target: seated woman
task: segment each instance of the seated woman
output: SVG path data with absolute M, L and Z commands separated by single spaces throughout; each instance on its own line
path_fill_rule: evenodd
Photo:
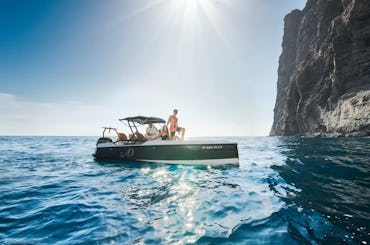
M 171 139 L 170 135 L 167 125 L 163 125 L 162 129 L 160 133 L 160 138 L 163 140 L 178 140 L 179 138 L 177 136 L 173 136 Z
M 160 136 L 162 140 L 168 140 L 170 139 L 169 134 L 168 128 L 167 125 L 163 125 L 162 130 L 160 132 Z

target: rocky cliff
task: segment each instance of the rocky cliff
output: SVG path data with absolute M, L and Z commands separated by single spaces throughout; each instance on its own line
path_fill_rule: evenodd
M 370 136 L 370 0 L 308 0 L 305 7 L 302 11 L 298 10 L 293 11 L 285 17 L 284 35 L 282 45 L 282 52 L 279 62 L 278 74 L 277 95 L 274 111 L 274 120 L 270 135 L 324 135 L 347 136 Z

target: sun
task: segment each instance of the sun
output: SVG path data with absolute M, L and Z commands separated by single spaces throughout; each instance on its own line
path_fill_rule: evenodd
M 224 30 L 230 30 L 230 26 L 226 17 L 225 14 L 228 9 L 232 8 L 232 4 L 230 0 L 165 0 L 170 6 L 169 11 L 175 20 L 175 25 L 182 30 L 182 38 L 189 36 L 202 36 L 205 29 L 213 30 L 212 31 L 228 50 L 233 50 L 227 36 Z
M 176 20 L 177 25 L 181 25 L 181 27 L 189 28 L 194 27 L 195 23 L 199 21 L 200 14 L 200 1 L 198 0 L 170 0 L 167 2 L 168 6 L 168 13 L 170 17 L 174 20 Z
M 143 28 L 135 30 L 135 32 L 140 32 L 140 30 L 146 30 L 145 35 L 148 42 L 166 43 L 167 47 L 171 46 L 173 51 L 181 57 L 190 57 L 192 53 L 196 54 L 198 51 L 207 46 L 210 40 L 215 40 L 221 44 L 229 52 L 233 53 L 233 49 L 230 41 L 229 34 L 234 26 L 229 24 L 231 24 L 230 11 L 236 7 L 237 3 L 229 0 L 155 0 L 147 1 L 143 0 L 137 2 L 134 9 L 121 15 L 111 26 L 118 28 L 124 24 L 141 19 L 140 23 L 146 23 L 139 27 Z
M 220 35 L 221 31 L 220 30 L 225 23 L 224 10 L 232 5 L 232 1 L 228 0 L 153 0 L 145 2 L 144 4 L 137 4 L 137 8 L 116 18 L 111 25 L 114 27 L 126 22 L 132 19 L 141 18 L 148 16 L 155 12 L 163 19 L 164 25 L 170 24 L 175 25 L 179 28 L 183 28 L 189 31 L 193 28 L 195 29 L 206 22 Z
M 175 15 L 177 15 L 182 18 L 183 25 L 187 26 L 192 25 L 196 22 L 199 22 L 200 17 L 207 16 L 208 19 L 210 17 L 209 16 L 214 8 L 214 0 L 169 0 L 169 4 L 171 5 L 171 12 L 172 10 Z

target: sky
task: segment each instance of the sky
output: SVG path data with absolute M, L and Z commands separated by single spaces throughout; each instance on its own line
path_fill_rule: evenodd
M 178 109 L 179 126 L 185 127 L 187 137 L 208 136 L 267 136 L 271 128 L 276 95 L 277 71 L 284 26 L 283 17 L 294 9 L 303 9 L 306 0 L 104 0 L 1 0 L 0 5 L 0 135 L 56 135 L 77 136 L 100 135 L 103 126 L 117 127 L 124 132 L 126 127 L 117 119 L 137 115 L 161 117 L 167 120 L 174 108 Z

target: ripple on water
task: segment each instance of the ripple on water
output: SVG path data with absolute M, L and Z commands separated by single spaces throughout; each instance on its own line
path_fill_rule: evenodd
M 368 139 L 251 138 L 240 137 L 228 139 L 239 141 L 240 166 L 215 168 L 196 166 L 120 163 L 108 161 L 96 162 L 91 157 L 97 139 L 90 137 L 0 137 L 0 222 L 0 243 L 50 243 L 72 244 L 82 242 L 104 244 L 108 243 L 125 244 L 143 243 L 148 244 L 265 244 L 340 243 L 355 244 L 369 242 L 369 212 L 370 188 Z

